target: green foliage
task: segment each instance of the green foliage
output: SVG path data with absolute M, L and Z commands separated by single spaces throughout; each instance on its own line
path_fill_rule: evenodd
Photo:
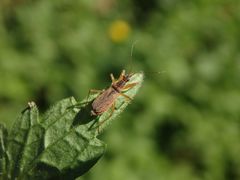
M 73 97 L 62 100 L 53 105 L 42 117 L 39 118 L 38 109 L 34 102 L 30 102 L 28 107 L 22 112 L 20 116 L 15 122 L 8 136 L 6 130 L 2 125 L 0 128 L 0 138 L 1 142 L 0 157 L 1 168 L 0 174 L 2 179 L 51 179 L 55 178 L 60 179 L 74 179 L 80 176 L 90 169 L 99 159 L 104 153 L 106 148 L 106 144 L 99 140 L 97 137 L 109 121 L 113 120 L 117 116 L 125 109 L 129 102 L 120 98 L 116 101 L 117 105 L 112 117 L 108 118 L 109 112 L 105 112 L 100 116 L 90 118 L 90 111 L 83 111 L 88 106 L 92 107 L 90 102 L 96 98 L 96 95 L 92 95 L 83 101 L 85 102 L 77 102 Z M 143 77 L 143 73 L 137 73 L 131 78 L 131 82 L 139 82 L 139 84 L 127 92 L 128 95 L 133 98 L 142 83 Z M 88 119 L 82 119 L 88 117 Z

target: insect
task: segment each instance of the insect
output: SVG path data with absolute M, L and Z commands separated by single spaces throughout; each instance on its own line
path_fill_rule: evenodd
M 110 86 L 105 90 L 90 90 L 90 92 L 100 92 L 100 94 L 93 100 L 92 105 L 91 115 L 97 116 L 102 114 L 110 109 L 111 109 L 111 114 L 110 112 L 109 118 L 111 117 L 115 109 L 115 103 L 117 99 L 119 96 L 123 96 L 127 101 L 131 101 L 133 99 L 122 92 L 124 92 L 132 88 L 138 84 L 137 82 L 127 84 L 132 76 L 134 75 L 134 73 L 126 74 L 125 70 L 123 70 L 117 80 L 114 78 L 113 74 L 110 74 L 110 75 L 112 82 Z

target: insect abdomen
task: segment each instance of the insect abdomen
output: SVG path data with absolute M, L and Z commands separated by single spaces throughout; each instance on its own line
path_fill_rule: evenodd
M 92 104 L 93 112 L 97 115 L 99 115 L 103 113 L 109 109 L 113 104 L 118 96 L 119 96 L 118 92 L 117 92 L 112 88 L 110 88 L 108 89 L 101 94 L 94 100 Z

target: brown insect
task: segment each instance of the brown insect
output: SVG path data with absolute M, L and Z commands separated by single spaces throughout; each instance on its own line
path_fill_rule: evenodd
M 92 115 L 97 116 L 102 114 L 107 111 L 111 108 L 111 112 L 109 118 L 111 117 L 115 109 L 115 103 L 117 99 L 119 96 L 123 96 L 127 101 L 131 101 L 133 99 L 122 92 L 124 92 L 132 88 L 138 84 L 137 82 L 127 84 L 127 83 L 134 74 L 135 73 L 126 74 L 124 69 L 117 80 L 114 78 L 113 74 L 110 74 L 111 79 L 112 81 L 111 86 L 105 90 L 90 90 L 90 92 L 100 93 L 95 99 L 92 104 L 91 116 Z
M 96 116 L 98 116 L 111 109 L 111 110 L 110 114 L 108 118 L 100 122 L 98 126 L 99 129 L 100 125 L 112 116 L 115 109 L 115 103 L 119 96 L 123 96 L 127 101 L 131 101 L 133 99 L 124 93 L 126 91 L 132 88 L 138 84 L 138 82 L 130 83 L 128 83 L 130 79 L 134 74 L 135 73 L 132 73 L 126 74 L 125 70 L 123 70 L 120 75 L 118 79 L 114 78 L 113 74 L 110 74 L 111 79 L 112 81 L 111 85 L 107 89 L 99 90 L 95 90 L 93 89 L 88 92 L 91 93 L 100 93 L 93 101 L 91 105 L 92 106 L 91 115 Z M 135 41 L 132 45 L 131 52 L 131 59 L 132 57 L 133 49 L 136 42 Z

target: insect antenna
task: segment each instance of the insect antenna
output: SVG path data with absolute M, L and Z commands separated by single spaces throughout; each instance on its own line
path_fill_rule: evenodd
M 136 43 L 137 45 L 138 40 L 137 40 L 133 42 L 131 46 L 130 58 L 129 63 L 127 70 L 128 73 L 132 73 L 133 71 L 133 53 Z M 147 72 L 149 71 L 144 71 L 144 74 L 147 74 L 149 76 L 151 74 L 162 74 L 167 72 L 165 71 L 153 71 Z
M 131 73 L 133 70 L 133 51 L 136 44 L 138 40 L 137 40 L 133 42 L 131 46 L 130 59 L 130 60 L 127 72 Z
M 147 71 L 144 71 L 144 74 L 147 75 L 146 78 L 150 78 L 151 75 L 151 77 L 155 77 L 156 74 L 160 75 L 168 72 L 166 71 L 149 71 L 151 72 Z M 153 75 L 154 75 L 155 76 L 153 76 Z
M 166 71 L 153 71 L 147 72 L 149 71 L 144 71 L 144 73 L 149 74 L 162 74 L 168 72 Z

